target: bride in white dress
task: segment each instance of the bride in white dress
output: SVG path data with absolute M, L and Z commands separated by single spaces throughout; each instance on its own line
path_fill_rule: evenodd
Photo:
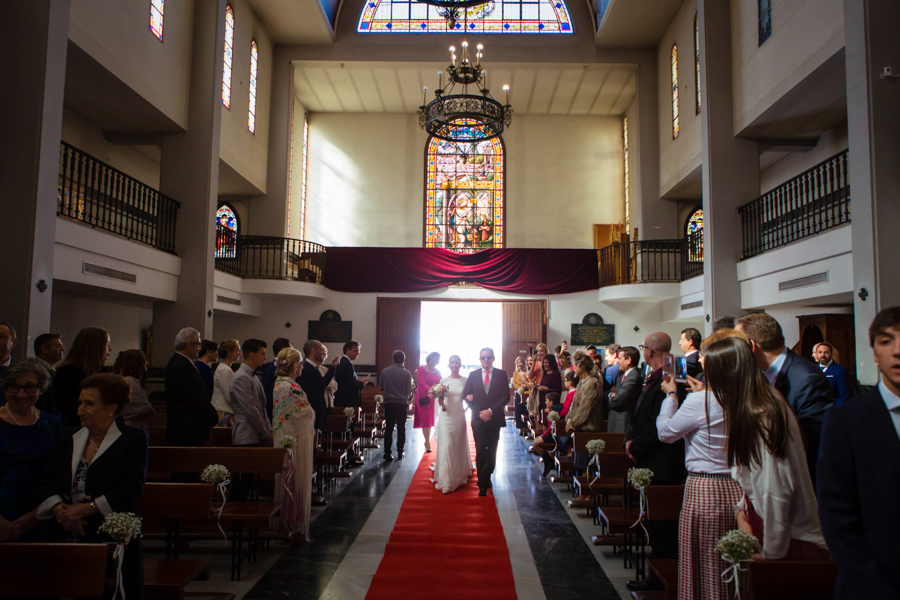
M 454 355 L 449 360 L 451 375 L 442 379 L 441 384 L 448 388 L 443 402 L 447 410 L 438 409 L 437 440 L 437 459 L 435 464 L 433 481 L 436 488 L 446 494 L 453 492 L 459 487 L 466 484 L 472 472 L 472 465 L 467 432 L 465 408 L 462 398 L 462 393 L 467 379 L 460 375 L 461 359 Z

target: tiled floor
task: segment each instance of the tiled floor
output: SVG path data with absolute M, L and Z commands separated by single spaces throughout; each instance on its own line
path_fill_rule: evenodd
M 407 457 L 384 464 L 379 450 L 370 451 L 366 464 L 328 493 L 329 506 L 313 509 L 312 544 L 291 547 L 277 540 L 259 551 L 256 564 L 244 564 L 242 582 L 230 582 L 230 547 L 222 541 L 194 542 L 183 558 L 202 556 L 212 559 L 211 580 L 192 583 L 186 591 L 229 591 L 239 600 L 292 599 L 363 600 L 379 563 L 416 468 L 424 453 L 420 433 L 408 422 Z M 561 597 L 567 592 L 580 596 L 613 600 L 630 598 L 624 586 L 629 574 L 622 566 L 621 559 L 590 544 L 589 537 L 598 532 L 584 512 L 568 509 L 564 504 L 571 496 L 560 486 L 554 486 L 541 477 L 540 464 L 526 452 L 526 442 L 517 436 L 514 427 L 503 429 L 493 486 L 494 495 L 509 549 L 518 598 L 527 600 Z M 157 557 L 162 551 L 161 543 L 145 542 L 145 554 Z

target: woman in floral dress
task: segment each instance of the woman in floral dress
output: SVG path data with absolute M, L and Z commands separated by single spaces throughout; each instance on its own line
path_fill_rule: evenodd
M 283 503 L 280 513 L 280 525 L 289 531 L 289 540 L 294 543 L 309 539 L 309 525 L 311 498 L 311 480 L 313 469 L 313 457 L 315 436 L 314 427 L 315 414 L 300 386 L 294 381 L 299 375 L 302 365 L 300 352 L 292 348 L 284 348 L 276 358 L 276 381 L 274 389 L 273 428 L 275 447 L 283 447 L 284 436 L 293 436 L 297 443 L 286 451 L 285 471 L 276 478 L 275 499 Z

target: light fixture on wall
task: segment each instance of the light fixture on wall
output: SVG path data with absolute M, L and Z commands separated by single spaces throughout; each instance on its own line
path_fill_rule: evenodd
M 438 72 L 439 81 L 434 100 L 426 104 L 428 87 L 423 88 L 423 103 L 418 112 L 420 126 L 434 137 L 453 142 L 477 142 L 498 137 L 510 126 L 513 110 L 509 103 L 509 85 L 503 85 L 506 103 L 502 104 L 491 97 L 487 84 L 487 72 L 482 69 L 483 45 L 477 44 L 474 60 L 470 60 L 468 42 L 464 39 L 459 62 L 457 62 L 456 47 L 450 46 L 451 63 L 448 69 L 448 88 L 443 88 L 443 72 Z M 474 85 L 481 96 L 467 93 L 469 85 Z M 452 94 L 457 85 L 462 86 L 461 93 Z

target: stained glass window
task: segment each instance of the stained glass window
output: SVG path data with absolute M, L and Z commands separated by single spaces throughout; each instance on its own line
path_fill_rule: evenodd
M 759 30 L 759 47 L 772 35 L 771 6 L 771 0 L 758 0 Z
M 677 62 L 677 45 L 673 45 L 671 53 L 671 69 L 672 91 L 672 109 L 673 131 L 673 139 L 677 138 L 680 132 L 679 119 L 679 94 L 678 85 Z
M 308 171 L 309 124 L 308 114 L 304 113 L 304 118 L 303 133 L 301 187 L 300 196 L 300 216 L 299 235 L 300 239 L 304 239 L 305 233 L 305 213 L 307 189 Z
M 256 106 L 257 84 L 258 56 L 258 46 L 254 39 L 251 43 L 250 83 L 249 86 L 249 106 L 248 127 L 250 132 L 255 134 Z
M 491 0 L 482 5 L 461 9 L 453 25 L 449 25 L 444 9 L 413 0 L 367 0 L 360 15 L 357 31 L 382 33 L 401 32 L 426 33 L 450 33 L 467 31 L 474 33 L 574 34 L 571 19 L 564 0 Z
M 624 116 L 623 123 L 623 135 L 624 157 L 624 212 L 625 228 L 626 232 L 630 230 L 630 201 L 629 178 L 629 158 L 628 135 L 628 119 Z
M 696 114 L 701 113 L 700 68 L 699 28 L 698 17 L 695 13 L 694 28 L 694 38 L 695 60 L 695 88 L 696 110 Z
M 692 262 L 702 262 L 703 258 L 703 246 L 701 237 L 704 225 L 702 208 L 697 208 L 690 216 L 685 225 L 685 235 L 688 239 L 688 260 Z
M 236 248 L 237 236 L 239 232 L 238 223 L 236 216 L 232 209 L 227 205 L 221 205 L 217 211 L 216 216 L 217 231 L 216 258 L 234 258 L 236 255 Z
M 151 32 L 161 41 L 163 41 L 164 3 L 165 5 L 165 0 L 151 0 L 150 27 Z
M 447 248 L 458 252 L 469 253 L 490 248 L 504 247 L 504 215 L 503 192 L 504 179 L 503 146 L 500 138 L 477 142 L 451 142 L 430 137 L 427 147 L 425 246 L 429 248 Z M 472 121 L 458 120 L 458 125 L 480 127 Z
M 230 5 L 226 5 L 226 23 L 224 53 L 224 65 L 223 82 L 222 101 L 226 108 L 230 110 L 231 104 L 232 70 L 233 48 L 234 26 L 235 22 L 233 9 Z

